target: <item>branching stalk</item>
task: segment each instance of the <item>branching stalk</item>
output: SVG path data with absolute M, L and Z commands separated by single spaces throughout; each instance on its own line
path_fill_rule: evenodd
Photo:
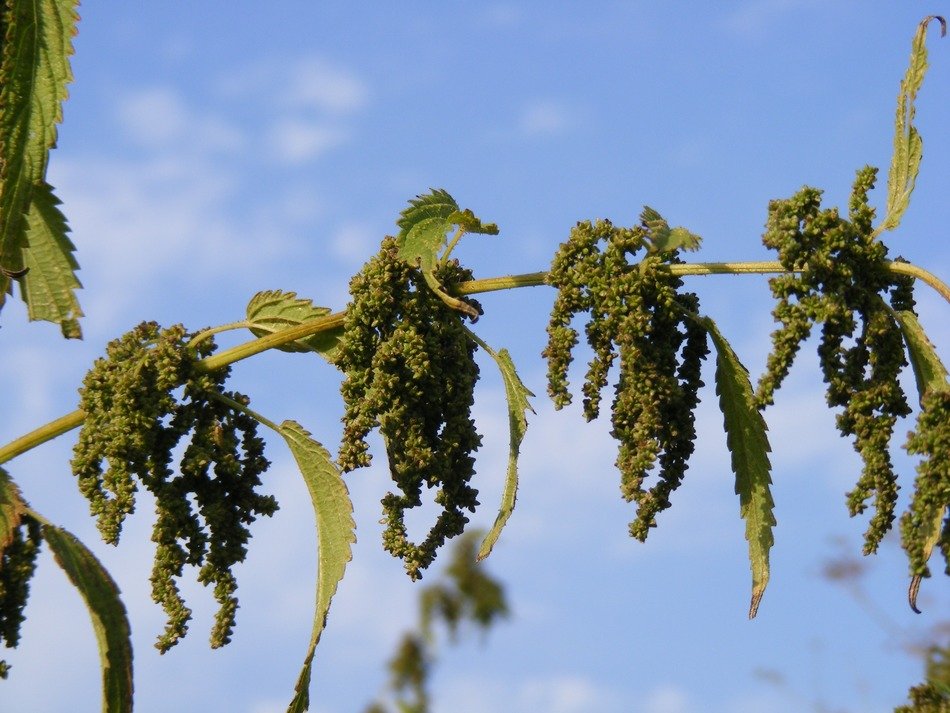
M 205 371 L 214 371 L 241 360 L 322 332 L 342 327 L 346 313 L 341 311 L 287 328 L 222 351 L 199 362 L 198 367 Z M 0 447 L 0 465 L 81 425 L 86 417 L 82 410 L 76 410 L 44 425 Z M 679 263 L 668 266 L 672 273 L 679 276 L 725 274 L 777 274 L 786 272 L 779 261 L 755 261 L 751 262 Z M 459 284 L 454 291 L 461 296 L 511 289 L 545 285 L 546 271 L 474 280 Z M 924 282 L 935 290 L 950 304 L 950 287 L 934 274 L 912 263 L 894 261 L 887 264 L 892 272 L 911 276 Z M 198 338 L 208 334 L 204 331 Z M 225 325 L 229 330 L 234 325 Z

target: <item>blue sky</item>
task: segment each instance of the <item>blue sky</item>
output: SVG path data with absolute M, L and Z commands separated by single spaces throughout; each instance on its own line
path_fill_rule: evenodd
M 63 342 L 54 326 L 26 323 L 24 307 L 11 301 L 3 312 L 1 384 L 9 406 L 0 433 L 6 441 L 73 409 L 82 374 L 108 341 L 145 318 L 197 328 L 237 320 L 257 290 L 290 289 L 336 310 L 345 307 L 347 280 L 374 251 L 409 198 L 436 186 L 502 229 L 499 236 L 471 236 L 455 254 L 480 277 L 543 270 L 575 221 L 603 217 L 630 225 L 645 203 L 704 237 L 700 261 L 771 259 L 760 240 L 768 200 L 789 195 L 805 184 L 825 188 L 828 205 L 845 203 L 856 168 L 889 164 L 895 96 L 918 20 L 939 9 L 929 3 L 792 0 L 709 2 L 477 3 L 205 2 L 197 3 L 89 3 L 83 7 L 71 92 L 49 176 L 64 202 L 81 266 L 84 342 Z M 577 408 L 554 412 L 544 393 L 543 331 L 554 293 L 539 288 L 484 296 L 478 333 L 496 348 L 507 347 L 536 398 L 523 451 L 519 506 L 487 566 L 506 583 L 514 616 L 487 637 L 447 651 L 435 675 L 436 711 L 703 713 L 891 710 L 921 673 L 905 646 L 950 621 L 946 578 L 925 581 L 919 617 L 906 607 L 906 562 L 894 537 L 866 564 L 861 600 L 821 576 L 823 564 L 844 552 L 858 557 L 865 520 L 847 518 L 844 499 L 860 468 L 854 452 L 833 428 L 811 343 L 769 413 L 777 526 L 771 582 L 756 621 L 746 621 L 750 575 L 716 397 L 708 386 L 698 416 L 699 443 L 684 485 L 645 545 L 626 536 L 633 509 L 621 500 L 607 423 L 585 424 Z M 306 492 L 281 442 L 271 443 L 268 487 L 282 503 L 277 517 L 257 524 L 248 560 L 238 571 L 242 607 L 233 644 L 218 652 L 205 645 L 213 611 L 210 594 L 190 583 L 183 587 L 197 615 L 187 640 L 163 658 L 150 646 L 162 625 L 162 611 L 148 599 L 150 506 L 144 497 L 117 550 L 101 544 L 68 472 L 72 433 L 8 465 L 34 507 L 93 545 L 126 594 L 136 648 L 137 711 L 284 711 L 306 648 L 312 614 L 315 539 Z M 384 659 L 415 615 L 414 587 L 380 546 L 379 503 L 389 476 L 378 466 L 346 476 L 356 505 L 359 541 L 315 661 L 312 711 L 358 712 L 385 683 Z M 43 556 L 10 680 L 0 684 L 0 710 L 81 713 L 99 710 L 96 646 L 81 603 L 47 555 Z M 946 200 L 950 176 L 950 42 L 930 31 L 931 68 L 917 107 L 925 155 L 917 189 L 900 230 L 887 236 L 892 252 L 950 276 Z M 333 450 L 340 432 L 339 374 L 315 357 L 279 353 L 234 366 L 233 382 L 271 419 L 296 418 Z M 689 282 L 754 375 L 764 367 L 772 325 L 765 277 L 693 277 Z M 485 360 L 475 411 L 484 437 L 477 473 L 482 505 L 472 525 L 490 526 L 501 491 L 508 443 L 503 387 Z M 945 304 L 920 289 L 920 317 L 944 355 L 950 353 Z M 895 455 L 907 492 L 914 472 L 896 438 Z

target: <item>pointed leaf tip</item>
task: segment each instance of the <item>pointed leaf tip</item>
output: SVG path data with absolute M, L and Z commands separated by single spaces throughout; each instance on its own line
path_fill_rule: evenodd
M 504 382 L 509 421 L 509 453 L 505 484 L 498 514 L 491 529 L 484 538 L 476 557 L 478 561 L 485 559 L 491 552 L 514 509 L 516 503 L 518 484 L 518 459 L 521 445 L 527 429 L 527 411 L 535 413 L 527 398 L 535 396 L 524 384 L 517 373 L 512 359 L 507 349 L 502 349 L 496 352 L 479 338 L 475 337 L 480 346 L 494 359 L 499 368 Z
M 59 323 L 63 337 L 81 339 L 82 335 L 78 320 L 83 314 L 75 293 L 82 286 L 76 275 L 78 264 L 74 256 L 75 247 L 68 236 L 69 230 L 65 217 L 59 209 L 60 201 L 54 194 L 51 186 L 45 182 L 33 188 L 32 200 L 27 213 L 25 245 L 23 252 L 23 261 L 26 272 L 21 281 L 23 297 L 27 303 L 29 319 Z
M 926 44 L 926 33 L 929 23 L 936 19 L 941 24 L 941 36 L 946 36 L 946 20 L 939 16 L 929 16 L 920 23 L 913 39 L 910 61 L 905 75 L 900 84 L 896 111 L 892 158 L 888 178 L 888 192 L 885 216 L 875 233 L 897 228 L 907 208 L 915 185 L 922 157 L 922 138 L 913 123 L 916 111 L 915 102 L 929 66 Z
M 309 709 L 309 692 L 312 664 L 316 648 L 326 624 L 331 601 L 344 574 L 347 563 L 352 559 L 352 545 L 356 540 L 352 503 L 345 482 L 327 450 L 296 422 L 288 420 L 280 424 L 279 431 L 289 446 L 310 494 L 317 523 L 318 539 L 318 576 L 314 622 L 309 647 L 295 689 L 295 695 L 288 708 L 288 713 L 301 713 Z
M 21 293 L 28 306 L 30 318 L 60 322 L 66 337 L 79 337 L 77 317 L 81 315 L 71 291 L 79 286 L 73 274 L 76 266 L 65 231 L 65 221 L 52 214 L 49 187 L 45 183 L 49 151 L 56 144 L 58 123 L 62 120 L 62 105 L 67 96 L 67 85 L 73 79 L 68 59 L 73 52 L 72 38 L 76 33 L 78 0 L 55 0 L 41 3 L 18 0 L 5 3 L 0 71 L 0 267 L 0 304 L 2 308 L 13 274 L 28 267 L 39 242 L 43 243 L 39 259 L 42 266 L 49 269 L 54 263 L 61 273 L 48 269 L 32 277 L 32 283 L 21 283 Z
M 498 226 L 494 223 L 484 223 L 478 218 L 474 214 L 469 208 L 464 210 L 455 212 L 448 217 L 449 223 L 458 226 L 468 233 L 497 235 L 500 232 Z
M 922 575 L 914 575 L 911 580 L 908 591 L 908 601 L 911 609 L 917 614 L 921 614 L 921 610 L 917 607 L 917 600 L 922 580 Z
M 716 381 L 716 392 L 719 398 L 735 480 L 735 491 L 740 497 L 740 515 L 745 522 L 750 566 L 752 573 L 752 594 L 749 612 L 749 619 L 755 618 L 770 577 L 769 553 L 774 541 L 772 529 L 776 524 L 773 501 L 770 490 L 771 480 L 768 453 L 770 449 L 765 421 L 755 404 L 754 395 L 748 372 L 711 318 L 699 317 L 712 339 L 717 352 Z
M 102 674 L 103 696 L 102 713 L 131 713 L 133 702 L 133 682 L 131 632 L 125 608 L 121 601 L 117 585 L 96 557 L 73 535 L 65 530 L 45 523 L 42 528 L 43 537 L 49 546 L 57 563 L 80 593 L 88 609 L 99 649 Z

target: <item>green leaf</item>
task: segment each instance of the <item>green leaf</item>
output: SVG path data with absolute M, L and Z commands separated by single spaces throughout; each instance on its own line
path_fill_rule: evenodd
M 0 556 L 13 539 L 15 531 L 19 526 L 26 508 L 18 488 L 4 468 L 0 467 Z
M 916 380 L 920 402 L 923 403 L 924 396 L 929 392 L 950 389 L 948 373 L 917 317 L 912 311 L 900 310 L 893 313 L 902 332 Z M 921 522 L 925 524 L 922 534 L 923 542 L 922 546 L 923 562 L 928 560 L 940 539 L 943 521 L 947 508 L 933 505 L 926 514 L 921 515 Z M 916 602 L 922 578 L 919 574 L 912 577 L 908 592 L 908 599 L 912 609 L 919 613 Z
M 922 139 L 913 123 L 915 115 L 915 101 L 928 67 L 926 43 L 926 31 L 930 21 L 937 19 L 942 26 L 941 37 L 946 35 L 946 22 L 942 17 L 929 16 L 920 23 L 914 37 L 909 65 L 900 87 L 897 104 L 892 159 L 888 177 L 888 193 L 885 216 L 875 233 L 897 228 L 909 204 L 910 197 L 914 189 L 922 156 Z
M 103 677 L 103 700 L 102 709 L 104 713 L 123 713 L 132 711 L 133 696 L 132 651 L 129 625 L 125 608 L 119 597 L 119 589 L 108 573 L 94 555 L 77 538 L 67 531 L 46 523 L 42 528 L 43 537 L 50 546 L 56 561 L 82 596 L 90 613 L 90 617 L 98 644 Z
M 67 97 L 66 85 L 73 79 L 68 61 L 72 51 L 72 38 L 76 32 L 78 0 L 7 0 L 6 5 L 6 24 L 0 68 L 0 264 L 6 271 L 18 271 L 24 267 L 24 250 L 27 246 L 27 218 L 35 190 L 45 181 L 48 152 L 56 144 L 57 124 L 62 120 L 62 103 Z M 10 285 L 10 277 L 0 273 L 0 308 Z
M 691 251 L 699 250 L 701 237 L 682 227 L 670 228 L 666 220 L 656 211 L 648 206 L 644 206 L 640 216 L 642 225 L 649 231 L 650 252 L 668 252 L 679 249 Z
M 938 356 L 936 351 L 915 314 L 910 311 L 901 310 L 893 312 L 903 335 L 915 376 L 920 400 L 929 391 L 950 388 L 948 381 L 948 373 Z
M 246 316 L 250 331 L 257 337 L 265 336 L 286 328 L 298 325 L 331 314 L 330 308 L 314 306 L 311 299 L 298 298 L 295 292 L 286 292 L 275 290 L 258 292 L 247 305 Z M 318 353 L 330 362 L 334 362 L 339 350 L 339 343 L 344 329 L 340 327 L 294 341 L 278 348 L 288 352 L 301 352 L 312 351 Z
M 934 549 L 941 537 L 944 518 L 950 507 L 933 505 L 924 512 L 928 513 L 921 519 L 926 523 L 926 528 L 923 533 L 922 558 L 924 562 L 928 562 Z M 913 575 L 908 590 L 908 601 L 911 608 L 915 613 L 921 613 L 917 606 L 917 600 L 923 577 L 919 575 Z
M 400 257 L 411 265 L 420 267 L 424 271 L 432 271 L 436 267 L 438 251 L 442 248 L 446 241 L 447 234 L 453 226 L 452 218 L 460 212 L 458 205 L 452 196 L 442 189 L 432 189 L 429 193 L 417 196 L 401 214 L 397 222 L 400 230 L 397 236 L 397 242 Z
M 468 209 L 460 210 L 455 200 L 444 189 L 432 189 L 429 193 L 417 196 L 401 214 L 396 224 L 401 228 L 396 238 L 400 258 L 412 266 L 420 268 L 427 284 L 440 299 L 451 308 L 466 314 L 474 320 L 478 318 L 478 312 L 466 302 L 448 295 L 433 273 L 439 262 L 438 252 L 446 243 L 447 236 L 453 226 L 458 226 L 458 233 L 446 250 L 442 260 L 446 258 L 461 236 L 466 232 L 497 234 L 499 230 L 495 224 L 484 223 Z
M 770 490 L 770 463 L 767 455 L 770 450 L 767 434 L 767 427 L 761 413 L 755 406 L 754 395 L 748 372 L 710 317 L 700 317 L 699 321 L 707 328 L 717 351 L 716 392 L 719 398 L 735 480 L 735 491 L 740 497 L 740 515 L 745 521 L 753 585 L 749 617 L 754 619 L 769 579 L 769 551 L 775 541 L 771 530 L 776 524 L 773 501 Z
M 22 280 L 24 298 L 28 305 L 28 315 L 31 320 L 44 320 L 59 324 L 65 338 L 82 338 L 78 318 L 84 316 L 74 292 L 82 286 L 74 273 L 79 267 L 74 257 L 75 247 L 68 237 L 69 230 L 65 218 L 59 208 L 60 202 L 53 193 L 50 185 L 44 182 L 35 188 L 27 217 L 26 247 L 24 251 L 24 266 L 29 270 Z
M 327 621 L 327 616 L 331 600 L 344 574 L 346 565 L 352 558 L 351 546 L 356 540 L 352 505 L 347 488 L 338 469 L 327 450 L 296 422 L 288 420 L 280 424 L 279 431 L 288 444 L 309 490 L 316 516 L 319 542 L 317 589 L 315 616 L 309 648 L 295 690 L 295 695 L 288 709 L 288 713 L 301 713 L 309 709 L 309 690 L 312 663 L 315 650 Z
M 495 360 L 501 373 L 505 388 L 508 409 L 510 438 L 507 474 L 499 512 L 491 529 L 485 537 L 477 555 L 477 561 L 486 558 L 491 552 L 515 507 L 518 484 L 517 463 L 520 449 L 527 427 L 526 411 L 534 412 L 527 398 L 535 396 L 523 383 L 517 373 L 509 352 L 505 349 L 496 352 L 480 339 L 475 337 L 480 346 Z

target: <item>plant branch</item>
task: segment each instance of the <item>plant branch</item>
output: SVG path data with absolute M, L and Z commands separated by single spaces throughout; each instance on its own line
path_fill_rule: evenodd
M 312 320 L 224 350 L 199 362 L 198 366 L 201 370 L 210 372 L 271 349 L 326 331 L 342 328 L 346 313 L 342 311 Z M 44 425 L 0 447 L 0 465 L 25 452 L 81 425 L 86 415 L 81 410 L 76 410 Z M 677 276 L 724 274 L 778 274 L 786 272 L 779 261 L 759 261 L 755 262 L 679 263 L 669 265 L 670 271 Z M 455 291 L 458 295 L 476 294 L 525 287 L 545 285 L 546 271 L 467 281 L 456 286 Z M 932 273 L 911 263 L 898 261 L 888 262 L 888 267 L 892 272 L 911 276 L 924 282 L 935 290 L 950 304 L 950 287 Z M 231 324 L 224 328 L 233 328 Z

